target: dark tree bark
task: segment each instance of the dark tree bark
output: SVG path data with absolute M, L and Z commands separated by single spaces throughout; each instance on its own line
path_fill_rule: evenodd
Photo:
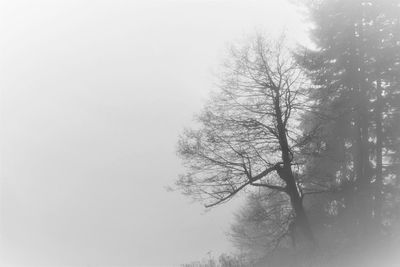
M 189 169 L 178 181 L 178 186 L 187 194 L 206 202 L 207 208 L 226 202 L 246 187 L 261 187 L 285 193 L 289 198 L 288 202 L 294 213 L 295 225 L 309 242 L 314 243 L 314 238 L 303 205 L 300 187 L 292 169 L 293 165 L 301 165 L 300 151 L 302 134 L 298 127 L 299 114 L 307 101 L 307 80 L 283 42 L 269 43 L 260 35 L 253 42 L 238 49 L 232 49 L 231 58 L 226 62 L 221 81 L 219 94 L 215 94 L 203 113 L 199 117 L 200 128 L 196 130 L 189 130 L 182 137 L 179 144 L 179 153 Z
M 277 171 L 279 175 L 286 183 L 285 191 L 289 196 L 291 203 L 295 213 L 295 225 L 314 246 L 315 244 L 315 239 L 313 233 L 311 229 L 310 224 L 303 206 L 303 200 L 298 189 L 292 168 L 293 153 L 290 150 L 288 143 L 286 128 L 282 119 L 282 114 L 280 104 L 279 94 L 279 90 L 274 91 L 276 94 L 274 103 L 275 105 L 275 111 L 277 123 L 277 127 L 281 152 L 281 156 L 283 164 L 278 167 Z

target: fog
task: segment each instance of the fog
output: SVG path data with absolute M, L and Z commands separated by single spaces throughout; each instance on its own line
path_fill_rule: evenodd
M 225 234 L 233 218 L 233 211 L 243 202 L 239 199 L 206 212 L 201 203 L 195 203 L 176 192 L 167 192 L 166 187 L 173 185 L 182 168 L 180 160 L 176 157 L 176 143 L 184 127 L 191 125 L 194 113 L 199 112 L 215 82 L 214 73 L 218 68 L 228 44 L 256 31 L 264 31 L 275 37 L 284 29 L 292 41 L 306 41 L 306 27 L 295 8 L 284 1 L 225 1 L 221 0 L 165 1 L 8 1 L 0 3 L 1 133 L 1 181 L 0 232 L 1 266 L 172 266 L 202 258 L 209 252 L 216 254 L 234 250 Z

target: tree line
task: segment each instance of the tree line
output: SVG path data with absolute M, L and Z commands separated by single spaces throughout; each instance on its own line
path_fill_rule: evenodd
M 287 48 L 284 36 L 278 40 L 271 40 L 260 34 L 242 44 L 232 46 L 218 78 L 218 90 L 213 94 L 201 113 L 196 117 L 197 127 L 185 130 L 179 140 L 178 153 L 187 169 L 176 182 L 183 193 L 203 202 L 208 207 L 222 204 L 241 192 L 247 195 L 246 205 L 238 212 L 230 234 L 232 240 L 248 258 L 270 266 L 280 266 L 289 258 L 298 262 L 310 260 L 309 255 L 337 255 L 364 253 L 377 250 L 373 246 L 386 247 L 395 242 L 400 226 L 400 0 L 321 0 L 301 3 L 307 7 L 309 19 L 313 25 L 310 34 L 314 47 Z

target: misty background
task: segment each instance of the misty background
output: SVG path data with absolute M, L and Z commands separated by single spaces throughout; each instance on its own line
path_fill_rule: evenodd
M 216 254 L 233 250 L 225 234 L 241 199 L 205 213 L 204 207 L 176 193 L 167 192 L 166 187 L 172 185 L 182 169 L 180 160 L 176 157 L 176 142 L 184 126 L 190 125 L 194 114 L 200 110 L 215 81 L 213 72 L 217 71 L 227 45 L 257 30 L 277 35 L 284 30 L 291 41 L 306 42 L 306 27 L 299 11 L 288 2 L 275 0 L 231 1 L 217 0 L 121 1 L 9 1 L 0 2 L 0 36 L 1 144 L 0 265 L 5 266 L 59 266 L 66 265 L 83 266 L 130 265 L 175 265 L 204 257 L 210 251 Z

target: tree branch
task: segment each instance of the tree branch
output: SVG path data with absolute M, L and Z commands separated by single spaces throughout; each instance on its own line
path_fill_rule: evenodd
M 205 207 L 208 208 L 215 206 L 230 199 L 231 198 L 237 193 L 250 183 L 250 181 L 243 184 L 230 193 L 229 195 L 218 200 L 218 201 L 211 204 L 206 204 Z

